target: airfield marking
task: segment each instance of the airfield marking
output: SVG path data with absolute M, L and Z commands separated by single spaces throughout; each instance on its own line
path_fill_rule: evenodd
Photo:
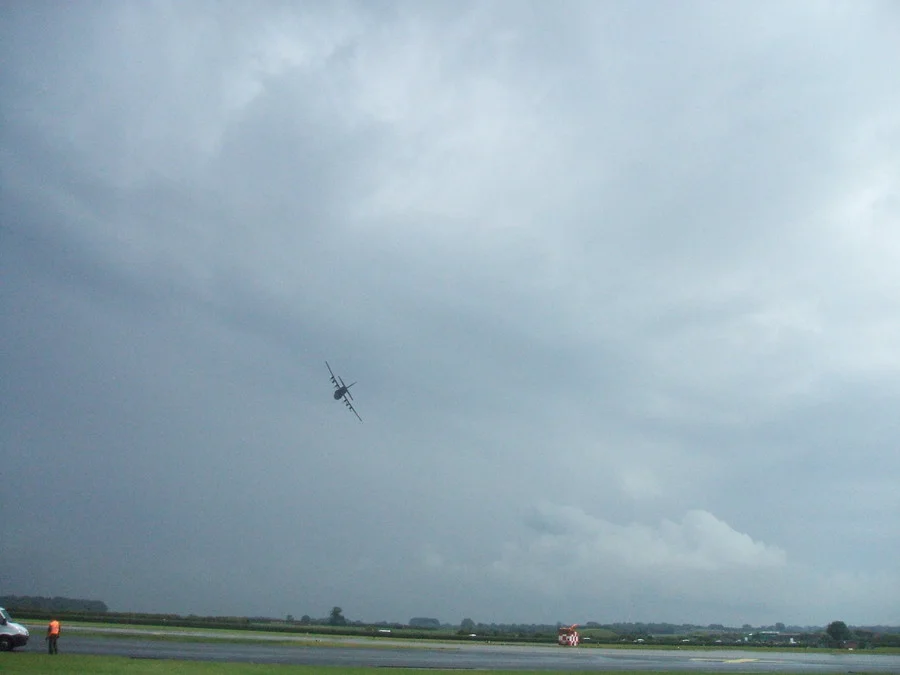
M 692 657 L 691 661 L 711 662 L 730 663 L 737 663 L 735 664 L 757 662 L 761 660 L 758 658 L 744 658 L 728 659 L 704 657 Z

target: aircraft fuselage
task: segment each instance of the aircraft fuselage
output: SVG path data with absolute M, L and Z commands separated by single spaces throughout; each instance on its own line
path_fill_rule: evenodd
M 337 389 L 334 393 L 334 399 L 336 400 L 340 400 L 347 393 L 348 387 L 342 387 Z

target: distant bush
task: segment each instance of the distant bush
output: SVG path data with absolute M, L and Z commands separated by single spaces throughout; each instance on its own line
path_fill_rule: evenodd
M 434 618 L 415 617 L 410 619 L 409 626 L 412 628 L 439 629 L 441 625 L 439 620 Z

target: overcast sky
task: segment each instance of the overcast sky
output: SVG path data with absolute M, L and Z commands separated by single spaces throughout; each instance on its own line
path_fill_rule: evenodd
M 113 610 L 212 615 L 325 616 L 338 604 L 350 620 L 524 622 L 655 621 L 731 624 L 900 624 L 900 267 L 900 12 L 894 2 L 839 1 L 447 2 L 4 2 L 0 8 L 0 164 L 2 168 L 0 416 L 0 593 L 101 599 Z M 360 422 L 333 398 L 325 360 L 353 387 Z

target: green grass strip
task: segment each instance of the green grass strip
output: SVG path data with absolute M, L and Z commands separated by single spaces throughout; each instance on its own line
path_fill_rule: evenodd
M 29 653 L 0 654 L 0 672 L 16 675 L 256 675 L 460 675 L 460 669 L 428 669 L 325 666 L 229 663 L 139 658 L 59 654 L 54 656 Z M 692 672 L 708 675 L 734 675 L 733 671 L 628 671 L 603 671 L 604 675 L 686 675 Z M 479 675 L 511 675 L 509 670 L 478 670 Z M 549 671 L 515 671 L 523 675 L 548 675 Z M 596 671 L 564 671 L 576 675 L 596 675 Z

